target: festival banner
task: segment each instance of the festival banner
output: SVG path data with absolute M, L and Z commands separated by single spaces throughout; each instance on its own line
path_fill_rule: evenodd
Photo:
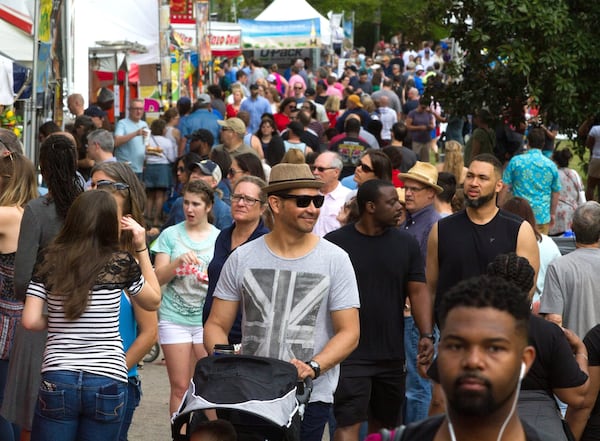
M 319 17 L 314 19 L 285 21 L 261 21 L 241 19 L 238 22 L 242 29 L 242 45 L 244 49 L 265 49 L 308 48 L 320 47 L 321 43 L 320 23 Z
M 200 60 L 203 62 L 208 62 L 212 60 L 208 28 L 209 11 L 210 6 L 207 0 L 199 0 L 196 4 L 196 18 L 197 32 L 198 52 L 200 55 Z

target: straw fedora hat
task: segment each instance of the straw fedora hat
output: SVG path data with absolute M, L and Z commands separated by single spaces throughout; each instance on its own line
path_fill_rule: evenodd
M 268 194 L 288 190 L 300 188 L 315 188 L 320 189 L 325 183 L 316 179 L 309 168 L 308 164 L 301 164 L 281 163 L 276 165 L 271 169 L 269 181 L 269 185 L 263 190 Z
M 415 165 L 406 173 L 399 173 L 398 176 L 400 180 L 410 179 L 427 185 L 436 190 L 437 193 L 440 193 L 444 190 L 437 184 L 438 172 L 435 166 L 429 163 L 417 161 Z

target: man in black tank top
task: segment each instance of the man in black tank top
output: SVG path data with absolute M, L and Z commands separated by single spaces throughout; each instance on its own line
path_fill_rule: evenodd
M 464 194 L 466 209 L 440 220 L 432 229 L 429 236 L 426 269 L 427 282 L 431 295 L 435 298 L 434 307 L 437 315 L 441 298 L 448 290 L 461 281 L 484 273 L 487 266 L 498 254 L 514 252 L 528 260 L 537 273 L 539 268 L 539 250 L 531 225 L 519 217 L 498 208 L 496 204 L 497 195 L 502 188 L 502 165 L 494 155 L 482 154 L 475 157 L 471 163 L 464 184 Z

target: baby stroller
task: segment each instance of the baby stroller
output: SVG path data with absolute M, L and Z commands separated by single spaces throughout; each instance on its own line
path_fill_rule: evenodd
M 197 362 L 193 378 L 178 410 L 172 418 L 172 435 L 174 441 L 187 441 L 196 424 L 207 419 L 203 411 L 207 409 L 216 409 L 218 418 L 227 420 L 235 427 L 239 441 L 299 441 L 301 419 L 312 389 L 312 380 L 298 383 L 296 367 L 290 363 L 275 359 L 241 355 L 218 355 L 204 358 Z

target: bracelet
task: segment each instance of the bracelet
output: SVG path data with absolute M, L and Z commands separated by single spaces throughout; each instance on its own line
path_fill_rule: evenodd
M 140 253 L 146 251 L 148 249 L 147 245 L 146 247 L 140 250 L 135 250 L 136 253 Z
M 583 353 L 577 353 L 576 352 L 575 357 L 579 355 L 583 357 L 587 362 L 588 360 L 588 356 Z

